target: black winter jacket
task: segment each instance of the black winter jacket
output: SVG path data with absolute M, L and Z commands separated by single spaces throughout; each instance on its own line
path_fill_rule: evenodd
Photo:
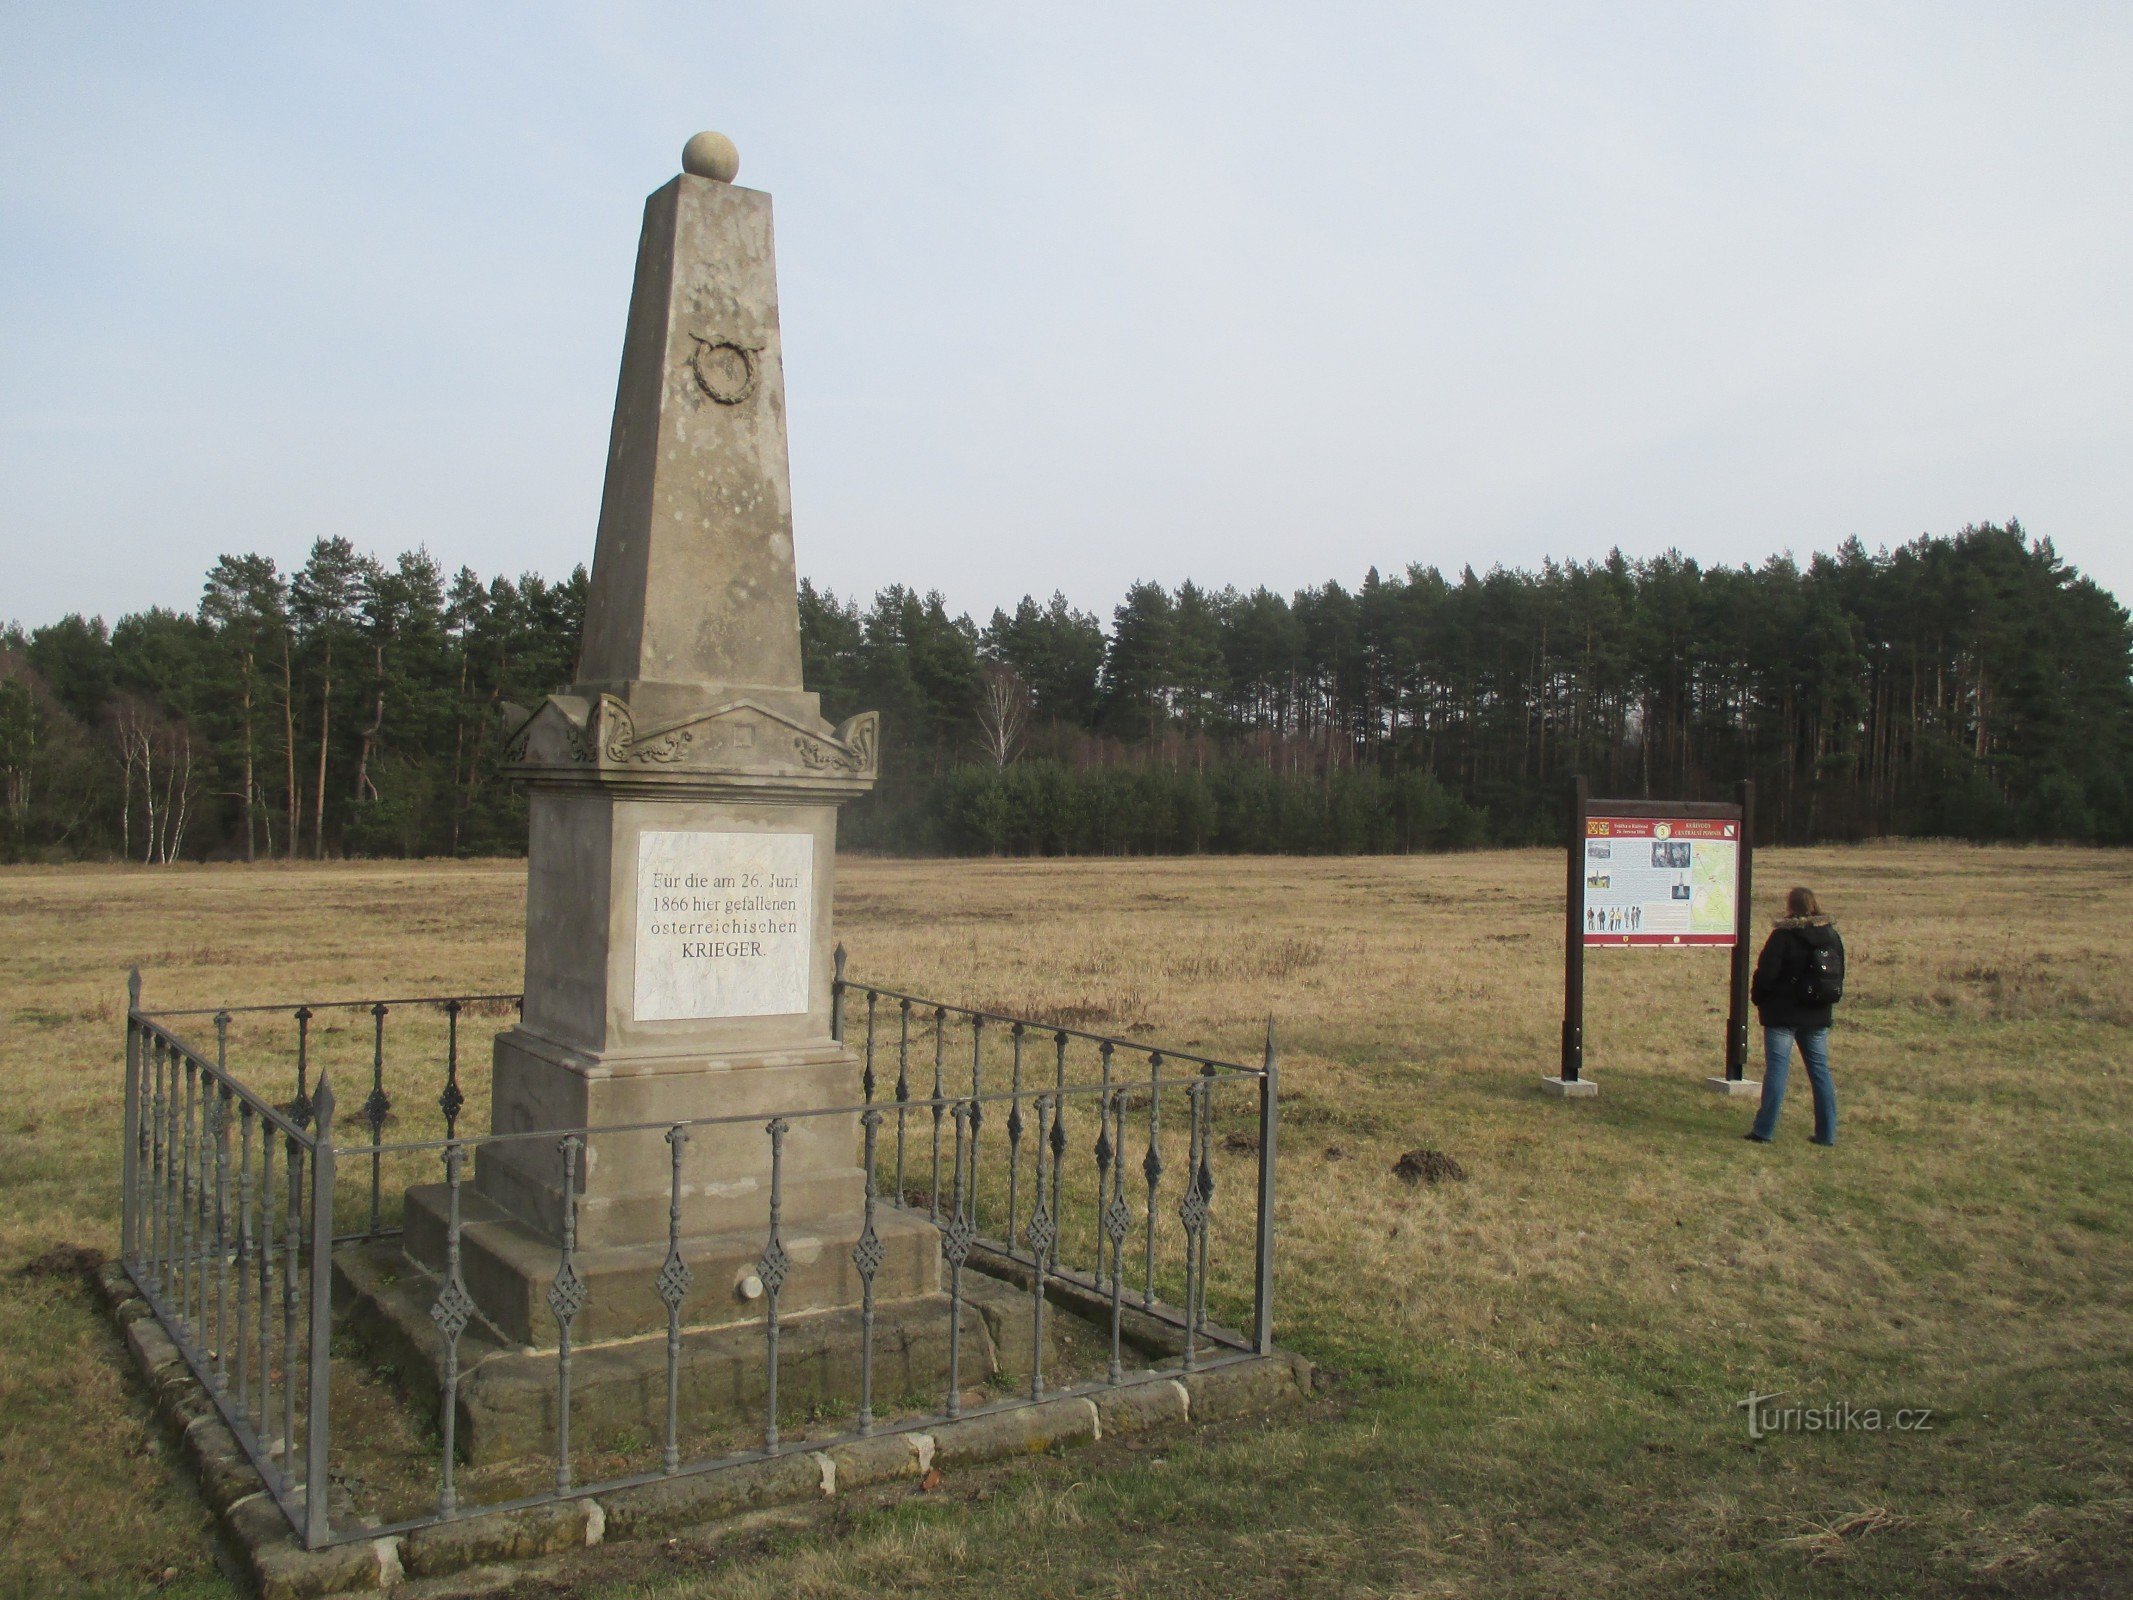
M 1832 921 L 1826 916 L 1779 919 L 1761 953 L 1751 983 L 1751 997 L 1763 1026 L 1809 1031 L 1828 1027 L 1833 1019 L 1831 1005 L 1805 1006 L 1796 998 L 1797 981 L 1807 972 L 1813 950 L 1835 946 L 1841 962 L 1842 942 Z

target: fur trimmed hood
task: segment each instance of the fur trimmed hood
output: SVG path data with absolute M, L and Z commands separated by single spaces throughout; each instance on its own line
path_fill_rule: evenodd
M 1837 944 L 1838 937 L 1833 920 L 1827 915 L 1818 914 L 1813 916 L 1779 918 L 1774 925 L 1774 932 L 1794 932 L 1810 949 L 1821 949 Z

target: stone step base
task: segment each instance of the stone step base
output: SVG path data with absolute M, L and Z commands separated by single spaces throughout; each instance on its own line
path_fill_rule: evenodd
M 414 1405 L 435 1410 L 441 1390 L 444 1344 L 430 1314 L 439 1282 L 388 1242 L 337 1250 L 334 1259 L 335 1312 Z M 476 1466 L 551 1453 L 556 1442 L 558 1379 L 557 1352 L 505 1344 L 476 1322 L 460 1336 L 457 1438 L 461 1459 Z M 747 1323 L 683 1330 L 678 1380 L 682 1432 L 694 1436 L 761 1428 L 767 1417 L 767 1342 L 762 1315 Z M 663 1329 L 657 1336 L 574 1345 L 571 1376 L 571 1431 L 581 1441 L 625 1433 L 659 1439 L 665 1428 L 667 1344 Z M 875 1403 L 885 1416 L 902 1400 L 936 1410 L 944 1403 L 949 1371 L 950 1297 L 937 1293 L 876 1302 L 873 1340 Z M 855 1407 L 859 1398 L 863 1332 L 858 1307 L 781 1316 L 779 1372 L 780 1415 L 800 1416 L 820 1407 Z M 1028 1297 L 979 1273 L 965 1273 L 957 1372 L 963 1390 L 1028 1379 L 1032 1331 Z M 1049 1318 L 1046 1361 L 1053 1361 Z
M 502 1342 L 523 1347 L 554 1346 L 557 1326 L 547 1299 L 560 1259 L 556 1245 L 476 1191 L 461 1189 L 461 1278 L 481 1314 Z M 664 1332 L 668 1315 L 656 1284 L 668 1247 L 659 1243 L 579 1249 L 572 1262 L 587 1291 L 572 1332 L 579 1344 Z M 780 1239 L 791 1265 L 779 1299 L 784 1315 L 858 1305 L 863 1286 L 851 1256 L 863 1219 L 852 1215 L 785 1226 Z M 680 1247 L 693 1279 L 683 1316 L 691 1325 L 706 1326 L 761 1321 L 764 1305 L 743 1292 L 768 1242 L 765 1229 L 757 1229 L 684 1238 Z M 874 1219 L 884 1258 L 874 1281 L 877 1303 L 931 1294 L 941 1287 L 940 1234 L 932 1223 L 881 1205 Z M 434 1275 L 444 1270 L 448 1192 L 442 1183 L 407 1190 L 402 1242 L 408 1257 Z

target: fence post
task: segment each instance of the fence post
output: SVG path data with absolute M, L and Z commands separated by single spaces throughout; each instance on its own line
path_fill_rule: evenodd
M 1277 1059 L 1274 1019 L 1269 1016 L 1260 1089 L 1260 1109 L 1257 1236 L 1254 1327 L 1256 1349 L 1261 1356 L 1273 1353 L 1272 1302 L 1278 1112 Z
M 841 1044 L 845 1041 L 845 985 L 846 949 L 840 941 L 834 948 L 833 956 L 834 968 L 830 1030 L 832 1041 Z
M 1737 801 L 1741 815 L 1737 863 L 1735 939 L 1729 972 L 1729 1007 L 1726 1033 L 1725 1078 L 1728 1083 L 1744 1083 L 1748 1051 L 1748 1018 L 1753 960 L 1753 917 L 1752 894 L 1755 814 L 1753 780 L 1742 779 L 1737 786 Z
M 331 1259 L 334 1231 L 335 1154 L 333 1144 L 334 1096 L 323 1074 L 312 1102 L 311 1238 L 304 1544 L 314 1550 L 329 1540 L 329 1435 L 331 1332 Z
M 129 1264 L 138 1258 L 138 1218 L 140 1102 L 140 1036 L 136 1018 L 139 1010 L 141 979 L 137 965 L 129 970 L 125 1038 L 121 1254 Z

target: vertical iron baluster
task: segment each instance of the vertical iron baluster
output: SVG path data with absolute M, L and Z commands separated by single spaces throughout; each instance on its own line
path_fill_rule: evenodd
M 869 1105 L 873 1104 L 876 1093 L 876 1076 L 875 1063 L 877 992 L 869 988 L 867 997 L 866 1033 L 862 1084 L 864 1102 Z
M 577 1157 L 584 1140 L 574 1133 L 558 1142 L 563 1165 L 560 1262 L 546 1299 L 558 1324 L 558 1379 L 556 1492 L 565 1494 L 571 1486 L 570 1427 L 572 1323 L 585 1302 L 585 1286 L 575 1267 Z
M 1118 1383 L 1122 1378 L 1121 1345 L 1123 1277 L 1122 1250 L 1132 1222 L 1131 1210 L 1124 1198 L 1124 1171 L 1125 1094 L 1114 1089 L 1106 1093 L 1107 1104 L 1100 1113 L 1112 1124 L 1115 1159 L 1112 1164 L 1110 1193 L 1103 1210 L 1103 1229 L 1111 1247 L 1109 1382 Z M 1101 1265 L 1101 1247 L 1099 1243 L 1099 1272 Z M 1099 1197 L 1104 1186 L 1099 1182 Z
M 217 1393 L 227 1393 L 226 1298 L 225 1294 L 227 1230 L 226 1210 L 228 1197 L 227 1136 L 231 1095 L 227 1073 L 227 1042 L 231 1015 L 224 1009 L 213 1018 L 216 1035 L 216 1070 L 209 1118 L 212 1134 L 213 1274 L 212 1278 L 213 1308 L 211 1316 L 207 1304 L 208 1289 L 203 1285 L 202 1321 L 212 1321 L 214 1362 L 212 1382 Z
M 982 1032 L 984 1016 L 972 1014 L 972 1040 L 971 1095 L 969 1107 L 969 1137 L 970 1141 L 967 1208 L 974 1229 L 976 1223 L 979 1136 L 984 1118 L 983 1113 L 981 1073 L 982 1067 Z
M 234 1385 L 238 1412 L 241 1418 L 250 1414 L 249 1359 L 251 1346 L 250 1321 L 248 1314 L 253 1242 L 252 1212 L 253 1200 L 252 1151 L 253 1129 L 253 1109 L 249 1100 L 240 1100 L 238 1107 L 240 1129 L 237 1192 L 237 1235 L 235 1259 L 235 1333 Z
M 1063 1215 L 1060 1191 L 1061 1158 L 1068 1144 L 1064 1124 L 1064 1111 L 1067 1103 L 1066 1084 L 1068 1034 L 1062 1029 L 1056 1036 L 1056 1064 L 1054 1114 L 1049 1137 L 1050 1153 L 1052 1160 L 1050 1184 L 1050 1212 L 1055 1241 L 1060 1219 Z
M 840 1044 L 845 1043 L 845 984 L 846 952 L 841 940 L 833 949 L 833 980 L 831 988 L 832 1004 L 830 1022 L 830 1034 L 833 1041 Z
M 162 1286 L 174 1307 L 181 1281 L 183 1222 L 182 1193 L 182 1143 L 180 1133 L 183 1108 L 181 1053 L 172 1042 L 164 1043 L 166 1088 L 164 1169 L 165 1181 L 163 1236 L 165 1263 Z
M 149 1041 L 150 1066 L 152 1089 L 149 1107 L 150 1143 L 148 1185 L 148 1257 L 150 1277 L 160 1292 L 164 1287 L 163 1267 L 164 1201 L 167 1161 L 165 1135 L 166 1104 L 164 1047 L 161 1038 L 151 1035 Z
M 865 1436 L 873 1431 L 872 1393 L 874 1326 L 874 1280 L 885 1257 L 875 1225 L 877 1139 L 883 1113 L 870 1107 L 862 1115 L 865 1145 L 864 1160 L 865 1179 L 863 1228 L 853 1250 L 853 1260 L 862 1282 L 862 1359 L 858 1432 Z
M 285 1491 L 293 1490 L 295 1483 L 296 1400 L 298 1360 L 298 1286 L 302 1233 L 304 1146 L 295 1135 L 287 1137 L 285 1156 L 287 1195 L 286 1231 L 280 1260 L 283 1325 L 283 1426 L 281 1460 L 282 1481 Z
M 1155 1304 L 1156 1243 L 1156 1215 L 1157 1193 L 1163 1165 L 1158 1145 L 1160 1125 L 1161 1054 L 1155 1053 L 1151 1055 L 1149 1122 L 1149 1140 L 1143 1166 L 1147 1189 L 1146 1214 L 1146 1276 L 1142 1298 L 1144 1309 Z
M 1276 1145 L 1278 1110 L 1277 1059 L 1274 1021 L 1269 1015 L 1259 1099 L 1258 1212 L 1256 1220 L 1255 1347 L 1260 1355 L 1270 1355 L 1273 1349 L 1271 1311 L 1274 1256 Z
M 209 1272 L 213 1194 L 211 1143 L 215 1084 L 206 1062 L 198 1061 L 193 1137 L 195 1186 L 193 1207 L 190 1279 L 197 1308 L 193 1314 L 195 1339 L 205 1353 L 211 1343 L 212 1286 Z
M 1192 1371 L 1196 1361 L 1197 1319 L 1195 1313 L 1200 1287 L 1199 1272 L 1203 1258 L 1200 1248 L 1206 1213 L 1200 1178 L 1206 1115 L 1206 1082 L 1196 1081 L 1187 1084 L 1189 1123 L 1188 1148 L 1184 1188 L 1178 1208 L 1185 1239 L 1184 1333 L 1183 1368 Z
M 184 1054 L 185 1076 L 182 1135 L 181 1248 L 179 1267 L 179 1316 L 191 1325 L 193 1290 L 197 1275 L 195 1255 L 198 1236 L 199 1186 L 195 1170 L 198 1110 L 198 1063 L 188 1049 Z
M 1201 1091 L 1203 1123 L 1198 1166 L 1193 1179 L 1199 1196 L 1197 1287 L 1196 1307 L 1188 1309 L 1189 1318 L 1204 1336 L 1208 1282 L 1208 1264 L 1213 1224 L 1212 1205 L 1215 1183 L 1211 1157 L 1215 1115 L 1215 1098 L 1218 1087 L 1213 1066 L 1203 1066 Z
M 125 1064 L 122 1141 L 122 1208 L 121 1259 L 138 1267 L 140 1260 L 138 1225 L 142 1166 L 140 1162 L 143 1095 L 143 1068 L 140 1049 L 141 1036 L 136 1015 L 139 1009 L 140 979 L 137 965 L 129 971 L 127 1011 L 124 1026 Z
M 331 1359 L 331 1254 L 334 1231 L 335 1151 L 333 1145 L 334 1096 L 323 1073 L 314 1102 L 314 1143 L 311 1165 L 311 1241 L 309 1267 L 308 1390 L 305 1425 L 306 1460 L 304 1541 L 308 1549 L 317 1549 L 329 1540 L 329 1430 Z
M 771 1144 L 771 1182 L 769 1204 L 769 1238 L 758 1264 L 758 1277 L 766 1292 L 767 1402 L 765 1449 L 772 1452 L 778 1445 L 777 1397 L 779 1356 L 779 1293 L 788 1271 L 790 1261 L 781 1241 L 782 1182 L 782 1145 L 790 1124 L 780 1116 L 766 1124 Z
M 1100 1044 L 1101 1084 L 1098 1099 L 1098 1130 L 1094 1150 L 1098 1181 L 1093 1203 L 1097 1228 L 1096 1277 L 1099 1288 L 1102 1284 L 1104 1261 L 1103 1234 L 1107 1179 L 1114 1157 L 1123 1160 L 1123 1149 L 1114 1149 L 1111 1138 L 1109 1108 L 1112 1097 L 1114 1043 L 1107 1039 Z
M 218 1394 L 228 1392 L 229 1341 L 228 1337 L 229 1215 L 228 1130 L 233 1096 L 226 1080 L 217 1082 L 212 1112 L 213 1172 L 214 1197 L 212 1310 L 213 1348 L 213 1387 Z
M 668 1241 L 669 1248 L 656 1282 L 660 1298 L 667 1308 L 667 1336 L 666 1411 L 662 1466 L 669 1476 L 679 1471 L 678 1420 L 679 1412 L 680 1308 L 693 1283 L 693 1275 L 680 1254 L 683 1148 L 691 1138 L 687 1129 L 677 1122 L 664 1136 L 670 1147 L 670 1197 Z
M 969 1129 L 971 1106 L 959 1101 L 953 1108 L 955 1131 L 953 1186 L 949 1224 L 942 1231 L 940 1249 L 950 1268 L 950 1315 L 948 1383 L 946 1416 L 952 1420 L 960 1416 L 960 1337 L 962 1313 L 961 1281 L 963 1264 L 968 1255 L 975 1232 L 965 1205 L 975 1203 L 968 1184 L 974 1151 Z
M 289 1109 L 292 1120 L 300 1129 L 309 1123 L 312 1105 L 307 1086 L 308 1062 L 308 1025 L 314 1014 L 307 1006 L 299 1006 L 293 1014 L 298 1026 L 297 1091 Z
M 456 1141 L 447 1144 L 444 1160 L 448 1197 L 448 1210 L 444 1273 L 439 1295 L 429 1312 L 444 1341 L 440 1397 L 441 1444 L 438 1507 L 440 1516 L 449 1517 L 455 1515 L 456 1408 L 459 1379 L 459 1341 L 475 1309 L 461 1276 L 461 1189 L 464 1151 Z
M 1197 1329 L 1192 1328 L 1192 1305 L 1199 1283 L 1199 1229 L 1202 1214 L 1199 1208 L 1199 1140 L 1201 1136 L 1201 1083 L 1186 1084 L 1186 1193 L 1177 1198 L 1177 1217 L 1186 1232 L 1186 1371 L 1190 1373 L 1197 1353 Z
M 261 1116 L 260 1246 L 257 1269 L 257 1322 L 259 1399 L 256 1415 L 258 1432 L 264 1447 L 271 1437 L 273 1417 L 271 1406 L 271 1289 L 276 1232 L 274 1210 L 277 1196 L 272 1168 L 276 1140 L 273 1126 Z
M 1033 1103 L 1036 1119 L 1033 1180 L 1034 1205 L 1026 1236 L 1031 1249 L 1032 1315 L 1033 1338 L 1032 1349 L 1031 1400 L 1042 1399 L 1046 1269 L 1049 1255 L 1056 1238 L 1053 1215 L 1045 1184 L 1045 1160 L 1049 1141 L 1053 1154 L 1055 1188 L 1058 1144 L 1047 1139 L 1046 1122 L 1053 1098 L 1040 1094 Z M 1052 1131 L 1056 1134 L 1058 1124 L 1054 1121 Z
M 937 1006 L 935 1010 L 935 1027 L 931 1115 L 932 1121 L 930 1218 L 936 1225 L 940 1221 L 941 1151 L 946 1104 L 943 1091 L 943 1080 L 946 1022 L 948 1014 L 946 1008 Z
M 448 1043 L 447 1082 L 439 1098 L 439 1105 L 446 1121 L 447 1140 L 456 1139 L 456 1120 L 465 1103 L 465 1097 L 458 1080 L 457 1026 L 462 1002 L 455 998 L 447 1001 L 445 1007 L 448 1023 Z
M 391 1102 L 383 1087 L 383 1033 L 388 1007 L 381 1001 L 371 1007 L 374 1023 L 373 1083 L 363 1109 L 370 1132 L 370 1200 L 368 1233 L 374 1237 L 380 1230 L 381 1161 L 379 1147 L 382 1141 L 382 1130 Z
M 1017 1020 L 1010 1030 L 1012 1045 L 1010 1109 L 1006 1126 L 1010 1149 L 1010 1166 L 1006 1225 L 1003 1237 L 1011 1244 L 1015 1236 L 1018 1205 L 1020 1145 L 1024 1127 L 1020 1104 L 1022 1089 L 1022 1057 L 1025 1026 Z
M 897 1103 L 897 1124 L 894 1203 L 901 1208 L 906 1203 L 905 1184 L 906 1119 L 910 1095 L 908 1070 L 911 1000 L 902 999 L 899 1006 L 898 1074 L 895 1091 Z

